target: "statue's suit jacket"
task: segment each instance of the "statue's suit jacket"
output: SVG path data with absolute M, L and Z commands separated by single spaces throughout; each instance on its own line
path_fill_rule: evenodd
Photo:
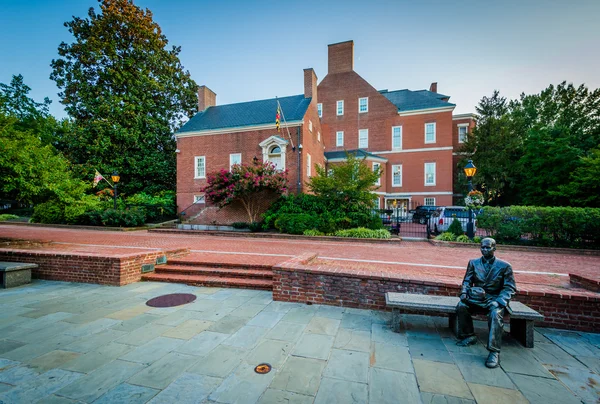
M 470 260 L 467 269 L 462 285 L 461 293 L 467 293 L 468 288 L 472 286 L 480 287 L 484 289 L 489 297 L 498 302 L 500 306 L 505 307 L 510 312 L 512 311 L 509 306 L 510 299 L 516 292 L 516 283 L 514 277 L 512 268 L 510 264 L 495 257 L 489 260 L 488 269 L 486 267 L 487 260 L 483 257 Z

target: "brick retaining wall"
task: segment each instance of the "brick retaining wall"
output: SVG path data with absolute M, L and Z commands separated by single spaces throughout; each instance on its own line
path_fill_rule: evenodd
M 458 296 L 460 289 L 459 282 L 435 282 L 406 279 L 391 273 L 368 273 L 351 269 L 311 267 L 310 262 L 316 258 L 316 254 L 303 254 L 274 267 L 273 286 L 273 300 L 306 303 L 323 304 L 366 309 L 385 310 L 385 292 L 394 292 L 452 296 Z M 600 294 L 572 291 L 560 295 L 551 293 L 522 290 L 514 298 L 546 316 L 546 320 L 538 325 L 582 331 L 596 331 L 600 329 Z
M 0 261 L 32 263 L 38 264 L 40 268 L 32 270 L 32 278 L 72 282 L 91 283 L 116 286 L 121 286 L 141 280 L 141 265 L 155 263 L 157 258 L 164 255 L 171 257 L 188 254 L 189 249 L 180 249 L 165 251 L 157 251 L 110 256 L 101 256 L 94 254 L 44 251 L 12 249 L 14 250 L 0 250 Z

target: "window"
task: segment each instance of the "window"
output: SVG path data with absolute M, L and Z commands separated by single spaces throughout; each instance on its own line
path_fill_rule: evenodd
M 344 102 L 343 100 L 339 100 L 338 102 L 337 100 L 337 106 L 336 111 L 337 109 L 337 116 L 341 116 L 344 115 Z
M 361 148 L 368 148 L 368 129 L 360 129 L 359 132 L 359 143 L 358 147 Z
M 234 154 L 230 154 L 230 164 L 229 169 L 231 170 L 233 166 L 233 165 L 237 164 L 240 165 L 241 163 L 242 157 L 241 153 L 238 153 Z
M 427 206 L 436 206 L 435 203 L 435 198 L 433 197 L 425 197 L 424 200 L 424 205 Z
M 365 98 L 359 98 L 359 113 L 363 113 L 368 112 L 368 97 L 363 97 Z
M 340 147 L 344 145 L 344 132 L 342 131 L 337 131 L 336 134 L 336 147 Z
M 206 177 L 206 169 L 205 156 L 196 156 L 195 159 L 195 178 L 197 179 L 201 179 Z
M 392 149 L 393 149 L 397 150 L 402 149 L 402 126 L 394 126 L 396 127 L 392 127 Z
M 379 195 L 376 200 L 375 198 L 375 209 L 380 209 L 380 200 Z
M 426 123 L 425 126 L 425 143 L 435 143 L 436 141 L 436 123 Z
M 276 169 L 281 170 L 285 168 L 282 163 L 281 148 L 278 146 L 273 146 L 269 151 L 268 157 L 268 161 L 275 165 Z
M 458 125 L 458 141 L 459 143 L 463 143 L 465 142 L 467 138 L 468 128 L 468 124 Z
M 194 204 L 205 204 L 205 196 L 203 195 L 194 195 Z
M 311 132 L 313 131 L 313 127 L 312 120 L 309 120 L 309 131 Z
M 427 186 L 431 186 L 436 185 L 436 163 L 425 163 L 425 185 Z
M 380 168 L 380 163 L 373 163 L 373 167 L 372 165 L 373 171 L 379 170 Z M 381 185 L 381 180 L 379 176 L 377 180 L 375 183 L 375 185 Z
M 319 131 L 318 133 L 318 137 L 317 138 L 319 143 L 321 140 L 321 135 Z
M 307 167 L 306 172 L 308 177 L 312 176 L 311 175 L 311 164 L 312 166 L 311 159 L 311 155 L 307 153 Z
M 402 165 L 392 165 L 392 186 L 397 187 L 402 187 Z
M 317 106 L 318 115 L 321 119 L 322 115 L 322 103 L 318 103 Z

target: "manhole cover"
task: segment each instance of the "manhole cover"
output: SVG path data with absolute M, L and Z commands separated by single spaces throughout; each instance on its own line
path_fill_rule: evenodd
M 262 363 L 255 367 L 254 371 L 257 373 L 261 374 L 265 374 L 270 372 L 272 368 L 270 364 L 266 363 Z
M 156 297 L 147 301 L 146 305 L 153 307 L 172 307 L 181 305 L 186 304 L 192 302 L 196 299 L 196 295 L 190 294 L 176 293 L 174 294 L 169 294 Z

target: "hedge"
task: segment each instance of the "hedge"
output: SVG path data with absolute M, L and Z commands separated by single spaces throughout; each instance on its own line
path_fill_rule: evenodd
M 482 213 L 477 216 L 477 227 L 486 231 L 499 242 L 544 246 L 580 248 L 600 248 L 600 208 L 545 207 L 511 206 L 509 207 L 484 207 Z

